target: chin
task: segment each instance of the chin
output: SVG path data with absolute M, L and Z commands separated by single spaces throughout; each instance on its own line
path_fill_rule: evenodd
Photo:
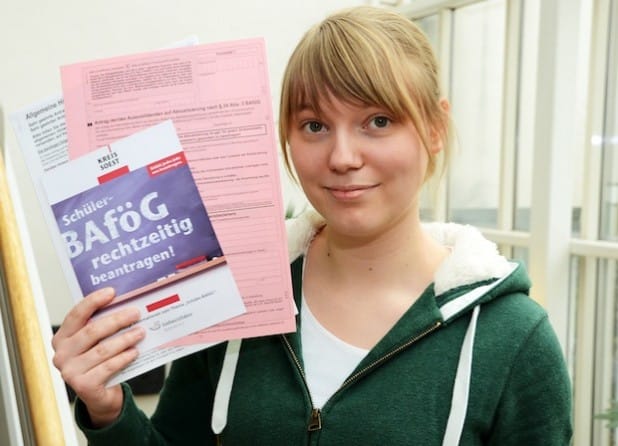
M 326 221 L 328 226 L 334 231 L 347 237 L 362 238 L 372 237 L 384 231 L 384 226 L 376 224 L 365 219 L 333 219 L 329 220 L 327 217 Z

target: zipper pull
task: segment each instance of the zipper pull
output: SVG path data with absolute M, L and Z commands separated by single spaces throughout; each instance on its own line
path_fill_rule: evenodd
M 321 413 L 320 409 L 316 408 L 313 408 L 311 414 L 311 418 L 308 427 L 308 431 L 311 432 L 315 431 L 320 430 L 322 426 Z

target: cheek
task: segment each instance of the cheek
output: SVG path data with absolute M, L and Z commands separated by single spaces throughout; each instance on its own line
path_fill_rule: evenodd
M 406 153 L 400 153 L 400 157 L 394 156 L 388 160 L 387 164 L 383 164 L 383 174 L 389 177 L 393 180 L 391 184 L 393 188 L 390 193 L 398 195 L 403 199 L 404 197 L 415 196 L 419 193 L 424 183 L 427 170 L 428 160 L 428 155 L 424 152 Z
M 318 166 L 318 160 L 314 153 L 301 143 L 294 144 L 294 140 L 290 140 L 290 149 L 289 154 L 291 163 L 302 184 L 303 178 L 310 177 Z
M 291 165 L 299 178 L 300 180 L 304 176 L 306 163 L 303 158 L 300 154 L 298 150 L 293 148 L 294 146 L 290 145 L 289 157 Z
M 397 174 L 409 177 L 415 177 L 419 175 L 424 176 L 426 170 L 428 166 L 429 157 L 426 151 L 421 147 L 417 147 L 403 144 L 397 147 L 401 147 L 404 148 L 390 153 L 388 157 L 382 158 L 385 168 L 397 173 Z

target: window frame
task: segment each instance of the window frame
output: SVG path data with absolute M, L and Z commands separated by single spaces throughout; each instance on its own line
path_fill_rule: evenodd
M 602 162 L 600 151 L 594 145 L 595 135 L 603 135 L 607 88 L 609 13 L 612 0 L 507 0 L 503 121 L 500 204 L 497 229 L 480 228 L 484 235 L 498 244 L 504 255 L 511 256 L 515 248 L 527 248 L 529 255 L 529 271 L 533 286 L 531 295 L 546 308 L 564 351 L 574 380 L 574 444 L 610 444 L 608 430 L 602 421 L 594 420 L 593 415 L 606 409 L 613 379 L 612 360 L 606 360 L 615 321 L 607 317 L 612 301 L 598 299 L 600 262 L 618 260 L 618 243 L 599 240 Z M 534 80 L 535 94 L 533 99 L 535 120 L 534 146 L 547 149 L 533 151 L 531 218 L 529 231 L 514 230 L 515 194 L 517 177 L 516 146 L 520 100 L 521 69 L 522 25 L 529 8 L 537 8 L 538 20 L 534 25 L 543 32 L 536 36 L 536 72 Z M 453 1 L 423 0 L 400 7 L 401 12 L 412 20 L 438 13 L 441 39 L 438 54 L 445 76 L 450 75 L 450 28 L 454 9 L 486 0 Z M 574 168 L 582 168 L 581 189 L 581 233 L 574 237 L 572 230 Z M 439 193 L 433 217 L 439 220 L 446 219 L 448 204 L 445 188 L 438 187 Z M 583 151 L 583 167 L 574 165 L 575 151 Z M 577 277 L 571 277 L 575 258 Z M 448 87 L 448 77 L 442 83 Z

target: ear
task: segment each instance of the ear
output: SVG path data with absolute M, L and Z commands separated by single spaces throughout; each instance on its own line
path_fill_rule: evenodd
M 435 155 L 444 149 L 444 143 L 445 145 L 444 137 L 446 136 L 450 113 L 450 104 L 446 98 L 442 98 L 439 102 L 439 105 L 442 110 L 442 118 L 440 121 L 433 125 L 430 131 L 431 145 L 429 149 L 431 154 Z

